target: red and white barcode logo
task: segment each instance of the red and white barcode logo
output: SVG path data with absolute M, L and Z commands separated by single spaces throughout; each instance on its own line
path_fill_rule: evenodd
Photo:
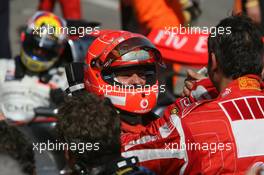
M 232 128 L 233 134 L 235 138 L 237 149 L 237 153 L 238 157 L 247 157 L 264 155 L 264 100 L 264 96 L 250 96 L 246 97 L 234 99 L 221 102 L 219 104 L 222 109 L 229 120 Z
M 234 99 L 227 101 L 223 102 L 220 104 L 223 110 L 224 109 L 226 113 L 226 114 L 230 119 L 232 121 L 240 120 L 259 119 L 264 119 L 264 97 L 247 97 L 245 98 Z

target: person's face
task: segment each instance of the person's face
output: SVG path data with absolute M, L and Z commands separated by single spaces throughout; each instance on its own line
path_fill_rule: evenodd
M 146 83 L 146 77 L 143 71 L 137 70 L 128 70 L 126 71 L 119 72 L 116 74 L 116 78 L 118 82 L 124 85 L 145 85 Z

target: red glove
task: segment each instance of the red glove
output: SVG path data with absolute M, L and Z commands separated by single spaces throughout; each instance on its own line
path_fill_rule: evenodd
M 191 90 L 190 95 L 189 97 L 183 97 L 179 98 L 175 101 L 174 106 L 176 106 L 179 111 L 176 112 L 180 112 L 182 111 L 193 103 L 198 101 L 205 100 L 213 99 L 217 97 L 219 93 L 209 78 L 203 78 L 205 79 L 198 80 L 193 82 L 193 86 Z

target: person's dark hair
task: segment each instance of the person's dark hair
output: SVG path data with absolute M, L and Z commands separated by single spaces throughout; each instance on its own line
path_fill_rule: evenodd
M 69 144 L 74 143 L 99 143 L 99 150 L 91 150 L 89 151 L 85 150 L 84 153 L 79 153 L 77 149 L 77 151 L 70 151 L 73 155 L 76 161 L 80 160 L 89 166 L 93 166 L 102 163 L 102 159 L 106 155 L 115 155 L 120 156 L 120 119 L 116 111 L 112 105 L 109 99 L 101 99 L 97 96 L 93 94 L 89 94 L 88 92 L 83 92 L 83 93 L 73 96 L 66 97 L 65 101 L 59 109 L 59 119 L 57 127 L 59 133 L 63 138 L 65 142 Z
M 231 16 L 220 21 L 221 22 L 217 25 L 217 29 L 224 28 L 225 32 L 223 33 L 219 33 L 219 29 L 215 37 L 210 35 L 208 39 L 208 47 L 209 57 L 213 52 L 215 55 L 218 63 L 224 75 L 228 78 L 236 79 L 237 78 L 247 74 L 251 74 L 260 75 L 262 71 L 263 66 L 262 62 L 263 54 L 263 46 L 262 37 L 259 28 L 253 23 L 251 19 L 245 16 L 240 15 L 238 16 Z M 208 64 L 210 66 L 210 58 Z
M 0 124 L 0 152 L 1 154 L 5 154 L 9 156 L 18 162 L 23 172 L 28 175 L 32 175 L 34 173 L 35 169 L 35 161 L 34 156 L 33 147 L 31 143 L 18 129 L 13 126 L 9 126 L 5 121 L 1 121 Z

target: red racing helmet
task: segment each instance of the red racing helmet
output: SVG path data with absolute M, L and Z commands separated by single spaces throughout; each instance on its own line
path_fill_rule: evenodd
M 99 35 L 97 35 L 88 50 L 86 57 L 86 64 L 88 65 L 85 69 L 84 81 L 85 81 L 85 89 L 100 96 L 108 97 L 116 108 L 132 113 L 139 114 L 143 114 L 147 113 L 153 109 L 157 102 L 158 94 L 158 82 L 156 74 L 157 63 L 161 63 L 161 54 L 151 42 L 144 36 L 125 31 L 100 31 Z M 145 78 L 145 85 L 135 85 L 133 84 L 125 85 L 118 81 L 116 77 L 119 73 L 125 74 L 128 72 L 136 72 Z

